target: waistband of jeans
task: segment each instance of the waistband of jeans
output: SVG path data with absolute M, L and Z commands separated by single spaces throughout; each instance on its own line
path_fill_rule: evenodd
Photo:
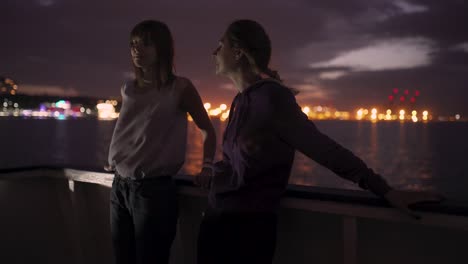
M 128 177 L 123 177 L 117 173 L 116 172 L 114 178 L 117 182 L 118 181 L 133 183 L 147 183 L 164 184 L 168 184 L 174 182 L 173 177 L 170 175 L 162 175 L 158 176 L 148 177 L 137 179 L 132 178 Z

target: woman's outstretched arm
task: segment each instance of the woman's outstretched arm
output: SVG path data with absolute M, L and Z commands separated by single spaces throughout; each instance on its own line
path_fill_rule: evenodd
M 417 214 L 408 209 L 408 205 L 420 202 L 436 202 L 444 199 L 439 195 L 428 192 L 412 192 L 396 190 L 392 189 L 382 177 L 369 168 L 361 159 L 329 137 L 319 131 L 316 127 L 301 110 L 300 106 L 296 102 L 294 95 L 287 89 L 280 87 L 272 90 L 270 98 L 271 103 L 276 107 L 274 113 L 275 118 L 274 127 L 281 138 L 293 147 L 315 161 L 331 170 L 339 176 L 359 184 L 362 189 L 368 189 L 377 195 L 384 198 L 395 207 L 415 218 L 420 218 Z
M 301 110 L 300 106 L 296 102 L 294 95 L 287 89 L 280 87 L 276 87 L 272 89 L 271 98 L 271 102 L 275 107 L 275 119 L 274 126 L 276 131 L 280 137 L 294 148 L 325 167 L 331 170 L 339 176 L 359 184 L 362 188 L 370 190 L 379 196 L 383 196 L 391 189 L 384 179 L 375 173 L 359 158 L 350 151 L 319 131 L 316 127 Z

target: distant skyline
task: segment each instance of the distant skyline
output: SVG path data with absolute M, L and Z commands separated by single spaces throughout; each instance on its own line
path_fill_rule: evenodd
M 167 22 L 175 39 L 177 74 L 191 78 L 204 100 L 214 103 L 230 103 L 236 92 L 229 79 L 214 75 L 214 65 L 211 54 L 228 24 L 235 19 L 246 18 L 260 22 L 269 33 L 273 46 L 272 68 L 278 70 L 287 85 L 299 89 L 298 101 L 304 104 L 328 104 L 343 110 L 352 110 L 360 106 L 369 107 L 383 105 L 394 88 L 422 92 L 415 105 L 427 108 L 442 115 L 468 114 L 468 37 L 466 25 L 468 25 L 468 0 L 339 0 L 313 1 L 307 0 L 235 1 L 219 0 L 181 1 L 140 1 L 107 0 L 95 1 L 65 0 L 1 0 L 0 30 L 2 37 L 0 44 L 0 75 L 15 79 L 19 85 L 19 92 L 35 93 L 46 92 L 101 97 L 118 97 L 120 85 L 132 74 L 128 44 L 129 32 L 135 24 L 145 19 L 155 19 Z

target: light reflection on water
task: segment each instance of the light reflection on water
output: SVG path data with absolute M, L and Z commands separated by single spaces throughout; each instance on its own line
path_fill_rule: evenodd
M 460 185 L 468 186 L 468 162 L 464 162 L 463 158 L 468 152 L 468 141 L 463 135 L 468 133 L 468 123 L 406 123 L 384 122 L 379 123 L 344 121 L 322 121 L 315 123 L 320 130 L 350 150 L 362 159 L 375 171 L 385 177 L 391 185 L 397 188 L 413 190 L 433 190 L 441 192 L 448 196 L 462 200 L 468 200 L 468 196 Z M 300 153 L 296 153 L 293 169 L 289 182 L 293 184 L 352 189 L 360 189 L 356 185 L 337 176 Z M 187 152 L 187 160 L 183 170 L 186 174 L 195 174 L 201 166 L 201 135 L 191 122 L 189 126 L 188 142 L 192 142 Z M 225 123 L 217 123 L 218 142 L 223 133 Z M 221 158 L 221 150 L 218 143 L 217 159 Z
M 468 152 L 468 123 L 417 123 L 332 121 L 315 122 L 319 129 L 363 159 L 368 165 L 387 179 L 391 185 L 399 188 L 417 190 L 437 190 L 452 199 L 468 201 L 466 189 L 468 185 L 468 163 L 466 159 Z M 64 120 L 39 120 L 15 118 L 1 118 L 0 123 L 0 138 L 2 139 L 0 149 L 0 168 L 5 168 L 40 165 L 71 165 L 78 168 L 101 168 L 105 163 L 115 121 L 101 121 L 90 119 Z M 298 152 L 289 183 L 295 184 L 354 189 L 359 189 L 355 185 L 338 177 L 328 170 Z M 186 162 L 181 172 L 194 175 L 200 169 L 202 160 L 202 135 L 192 122 L 189 122 Z M 218 138 L 217 161 L 221 158 L 221 139 L 226 123 L 213 119 Z

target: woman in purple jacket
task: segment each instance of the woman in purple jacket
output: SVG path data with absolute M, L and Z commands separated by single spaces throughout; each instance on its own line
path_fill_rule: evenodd
M 408 208 L 409 204 L 424 201 L 437 201 L 442 198 L 430 193 L 400 191 L 392 189 L 381 176 L 375 173 L 360 159 L 351 152 L 320 132 L 301 110 L 295 99 L 294 91 L 284 86 L 278 74 L 269 68 L 271 49 L 270 39 L 261 25 L 252 20 L 239 20 L 230 24 L 213 54 L 216 62 L 216 73 L 230 78 L 239 92 L 232 102 L 229 119 L 223 139 L 223 160 L 214 165 L 215 175 L 211 183 L 209 198 L 209 207 L 205 213 L 200 227 L 198 253 L 198 263 L 271 263 L 275 249 L 277 214 L 281 197 L 286 188 L 296 149 L 334 172 L 341 177 L 357 183 L 362 189 L 368 189 L 377 195 L 384 198 L 396 207 L 414 216 Z

